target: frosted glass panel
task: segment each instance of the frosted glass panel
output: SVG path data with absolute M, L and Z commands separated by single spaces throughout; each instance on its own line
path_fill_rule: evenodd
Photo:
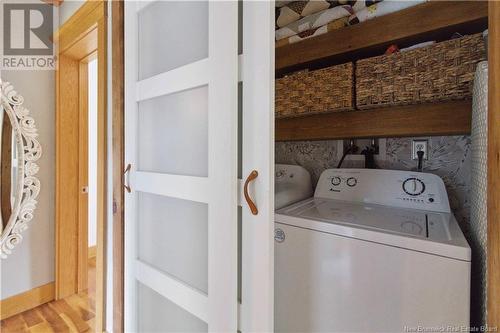
M 138 129 L 138 152 L 139 170 L 183 175 L 200 176 L 206 177 L 208 173 L 208 90 L 207 86 L 196 88 L 139 102 Z
M 173 198 L 140 192 L 138 192 L 138 256 L 140 260 L 170 275 L 203 292 L 208 293 L 208 208 L 207 204 Z
M 173 332 L 177 333 L 182 332 L 208 332 L 208 324 L 186 311 L 153 290 L 138 282 L 138 302 L 137 306 L 138 316 L 138 332 L 148 333 L 156 332 L 160 332 L 164 333 Z
M 143 9 L 138 15 L 139 65 L 139 79 L 144 79 L 152 76 L 208 57 L 208 1 L 158 1 Z

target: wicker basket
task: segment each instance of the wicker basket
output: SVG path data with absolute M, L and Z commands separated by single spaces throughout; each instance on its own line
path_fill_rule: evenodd
M 275 104 L 276 118 L 283 118 L 320 113 L 329 112 L 351 110 L 354 108 L 353 97 L 353 63 L 347 63 L 318 70 L 310 71 L 303 71 L 292 74 L 276 80 L 275 87 L 276 91 L 275 98 Z
M 358 109 L 365 109 L 383 106 L 414 104 L 436 101 L 471 98 L 474 75 L 476 64 L 480 61 L 485 60 L 486 53 L 483 39 L 481 34 L 476 34 L 435 44 L 414 50 L 360 60 L 356 64 L 356 105 Z

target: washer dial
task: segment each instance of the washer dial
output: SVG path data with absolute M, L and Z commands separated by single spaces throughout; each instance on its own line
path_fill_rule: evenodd
M 341 184 L 341 178 L 337 176 L 333 176 L 335 177 L 332 177 L 331 182 L 332 185 L 337 186 Z
M 357 183 L 357 179 L 353 177 L 351 177 L 346 180 L 346 184 L 351 187 L 354 187 Z
M 417 196 L 425 192 L 425 185 L 423 181 L 417 178 L 409 178 L 404 181 L 402 186 L 405 193 L 412 196 Z

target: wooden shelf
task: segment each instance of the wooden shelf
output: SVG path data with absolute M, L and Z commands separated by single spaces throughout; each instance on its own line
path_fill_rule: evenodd
M 401 48 L 420 42 L 431 40 L 447 40 L 455 31 L 463 34 L 479 32 L 487 28 L 488 1 L 432 1 L 397 12 L 366 21 L 359 24 L 332 31 L 323 35 L 292 44 L 276 48 L 276 70 L 278 75 L 286 72 L 304 67 L 330 65 L 382 54 L 390 44 L 397 43 Z
M 427 104 L 381 108 L 359 111 L 336 112 L 327 114 L 321 114 L 295 118 L 276 119 L 276 141 L 317 140 L 355 138 L 427 136 L 450 135 L 464 135 L 470 133 L 471 125 L 471 114 L 472 104 L 470 100 L 464 101 L 455 101 Z

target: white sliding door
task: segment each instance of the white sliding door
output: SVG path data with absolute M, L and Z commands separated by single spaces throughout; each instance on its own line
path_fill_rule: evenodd
M 238 55 L 238 38 L 243 39 L 243 49 L 262 46 L 259 37 L 266 30 L 265 39 L 269 38 L 273 25 L 260 25 L 258 15 L 265 13 L 272 20 L 273 8 L 271 3 L 245 3 L 241 17 L 242 1 L 125 1 L 125 163 L 131 165 L 124 177 L 130 192 L 125 194 L 125 332 L 201 332 L 272 331 L 273 305 L 273 259 L 272 219 L 273 131 L 272 112 L 274 48 L 265 47 L 266 56 L 257 56 L 257 50 L 249 50 L 250 56 Z M 256 203 L 259 213 L 253 216 L 243 196 L 243 187 L 238 178 L 245 180 L 254 168 L 260 175 L 248 183 L 248 198 Z M 243 19 L 243 37 L 240 28 Z M 259 81 L 265 73 L 265 82 Z M 250 29 L 255 23 L 257 30 Z
M 243 61 L 241 66 L 242 92 L 242 181 L 246 180 L 253 170 L 258 171 L 258 175 L 249 190 L 258 208 L 258 214 L 253 216 L 244 198 L 242 204 L 242 265 L 241 318 L 240 327 L 243 332 L 272 332 L 274 327 L 274 158 L 274 1 L 243 1 L 242 44 Z

